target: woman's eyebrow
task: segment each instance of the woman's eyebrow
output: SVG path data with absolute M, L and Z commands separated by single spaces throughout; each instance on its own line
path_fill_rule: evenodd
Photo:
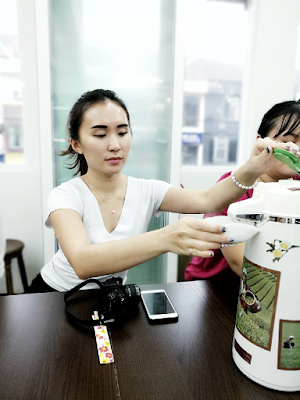
M 300 138 L 299 137 L 299 134 L 292 132 L 285 132 L 287 133 L 283 134 L 284 138 L 286 136 L 291 136 L 296 139 Z
M 107 129 L 107 126 L 105 125 L 95 125 L 90 128 L 92 129 L 100 129 L 98 128 L 103 129 Z
M 95 125 L 90 128 L 92 129 L 106 129 L 109 127 L 105 125 Z M 120 124 L 116 127 L 119 128 L 124 127 L 128 127 L 128 124 Z

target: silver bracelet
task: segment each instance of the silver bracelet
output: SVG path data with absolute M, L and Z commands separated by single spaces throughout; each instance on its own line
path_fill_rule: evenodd
M 231 177 L 234 183 L 239 187 L 244 190 L 254 189 L 255 188 L 257 184 L 257 180 L 255 181 L 253 185 L 249 186 L 246 186 L 242 184 L 235 178 L 234 171 L 231 172 Z

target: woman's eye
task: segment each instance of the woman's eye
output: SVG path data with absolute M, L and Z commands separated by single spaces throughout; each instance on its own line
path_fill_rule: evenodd
M 96 137 L 102 138 L 106 136 L 105 134 L 101 134 L 97 135 L 93 135 Z
M 126 135 L 128 133 L 126 132 L 119 132 L 119 135 L 122 136 Z

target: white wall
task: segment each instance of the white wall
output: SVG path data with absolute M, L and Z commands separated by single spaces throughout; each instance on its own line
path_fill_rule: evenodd
M 251 3 L 251 33 L 247 67 L 245 71 L 245 83 L 243 97 L 243 104 L 241 130 L 241 138 L 239 152 L 239 164 L 247 157 L 255 139 L 257 131 L 263 116 L 274 104 L 293 99 L 294 92 L 295 72 L 297 48 L 298 30 L 300 19 L 300 0 L 260 0 Z
M 181 138 L 182 116 L 182 99 L 184 75 L 184 45 L 185 33 L 186 11 L 186 4 L 185 0 L 177 1 L 176 18 L 176 25 L 174 64 L 174 72 L 173 93 L 172 104 L 173 108 L 172 113 L 172 132 L 171 155 L 170 178 L 170 183 L 178 188 L 180 184 L 181 164 L 177 161 L 181 159 Z M 170 252 L 167 255 L 167 282 L 176 282 L 178 273 L 178 255 Z M 180 216 L 176 213 L 169 213 L 169 224 L 176 222 Z
M 54 250 L 54 233 L 44 229 L 43 222 L 45 215 L 45 199 L 53 183 L 52 165 L 50 91 L 49 48 L 48 33 L 47 0 L 18 0 L 20 20 L 20 36 L 23 61 L 22 65 L 24 88 L 23 87 L 25 148 L 26 166 L 11 168 L 3 166 L 0 170 L 0 186 L 1 190 L 0 203 L 7 237 L 19 239 L 25 242 L 24 259 L 29 280 L 30 282 L 45 262 L 49 260 Z M 277 102 L 293 98 L 293 88 L 296 53 L 297 27 L 300 16 L 300 0 L 259 0 L 250 2 L 253 22 L 250 51 L 246 72 L 246 83 L 244 97 L 241 129 L 242 143 L 240 150 L 240 162 L 248 154 L 255 138 L 257 128 L 264 112 Z M 190 188 L 206 188 L 212 185 L 226 169 L 216 167 L 201 169 L 186 167 L 181 170 L 181 183 Z M 13 263 L 13 277 L 16 293 L 22 290 L 16 263 Z M 174 115 L 174 137 L 180 138 L 181 127 L 178 116 Z M 174 155 L 173 163 L 180 173 L 176 166 L 179 161 L 178 146 L 173 142 Z M 5 280 L 3 276 L 0 280 L 0 293 L 6 292 Z M 173 183 L 179 180 L 173 172 L 171 179 Z M 182 66 L 178 66 L 178 76 L 181 80 Z M 173 90 L 178 102 L 178 85 Z M 175 273 L 171 270 L 168 280 L 174 279 Z M 182 46 L 181 38 L 177 37 L 177 43 Z M 180 35 L 185 34 L 181 25 Z

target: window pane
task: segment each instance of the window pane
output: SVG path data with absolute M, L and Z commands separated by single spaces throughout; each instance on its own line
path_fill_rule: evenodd
M 185 67 L 183 113 L 182 146 L 182 165 L 224 165 L 236 162 L 241 102 L 243 67 L 245 62 L 248 24 L 247 19 L 248 15 L 244 5 L 225 2 L 202 0 L 188 0 L 185 52 Z
M 21 89 L 20 66 L 20 60 L 18 34 L 17 17 L 16 1 L 12 0 L 8 1 L 0 0 L 0 164 L 24 164 L 24 156 L 22 116 L 22 100 Z

